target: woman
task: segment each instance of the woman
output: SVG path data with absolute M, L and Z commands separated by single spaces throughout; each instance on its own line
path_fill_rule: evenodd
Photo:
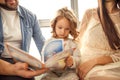
M 87 10 L 85 14 L 81 23 L 81 27 L 79 37 L 78 36 L 80 43 L 81 59 L 81 63 L 78 68 L 79 77 L 83 80 L 120 80 L 120 73 L 119 75 L 120 69 L 120 10 L 119 8 L 120 4 L 120 0 L 98 0 L 98 8 L 96 9 L 91 9 Z

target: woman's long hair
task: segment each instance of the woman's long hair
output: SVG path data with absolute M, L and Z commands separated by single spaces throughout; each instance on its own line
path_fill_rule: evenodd
M 107 10 L 105 6 L 105 0 L 98 0 L 98 15 L 100 19 L 100 21 L 102 25 L 102 27 L 108 40 L 110 47 L 115 50 L 118 49 L 120 49 L 120 39 L 118 35 L 118 33 L 115 28 L 115 24 L 114 26 L 113 22 L 108 14 Z M 116 7 L 117 5 L 118 4 L 119 6 L 120 4 L 119 5 L 118 3 L 120 3 L 120 0 L 115 0 L 116 2 Z

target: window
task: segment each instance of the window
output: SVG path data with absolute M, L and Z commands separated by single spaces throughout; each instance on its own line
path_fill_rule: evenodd
M 80 22 L 86 10 L 90 8 L 96 8 L 97 6 L 97 0 L 78 0 L 78 5 L 79 3 L 78 8 L 79 18 Z
M 48 19 L 51 19 L 59 8 L 63 7 L 67 6 L 65 7 L 71 8 L 71 6 L 70 1 L 72 0 L 19 0 L 19 4 L 23 6 L 34 13 L 34 15 L 35 13 L 40 23 L 43 36 L 46 38 L 44 39 L 47 39 L 51 37 L 51 28 L 49 26 L 49 22 L 50 20 Z M 30 54 L 35 57 L 39 59 L 40 59 L 40 56 L 38 51 L 33 40 L 33 38 L 31 43 L 30 50 Z
M 70 8 L 70 0 L 19 0 L 20 4 L 30 10 L 37 15 L 38 19 L 50 19 L 53 15 L 54 17 L 54 15 L 56 11 L 57 10 L 62 7 L 66 6 Z

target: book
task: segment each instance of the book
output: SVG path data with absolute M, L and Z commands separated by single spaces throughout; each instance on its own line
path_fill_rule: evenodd
M 63 39 L 53 39 L 55 40 L 50 40 L 49 42 L 44 45 L 44 50 L 42 52 L 44 55 L 44 62 L 46 62 L 48 58 L 49 58 L 58 53 L 64 50 L 64 46 Z
M 65 63 L 66 58 L 72 54 L 75 49 L 76 48 L 73 48 L 59 52 L 51 57 L 47 59 L 47 61 L 45 63 L 46 67 L 47 67 L 53 70 L 56 69 L 64 69 L 66 64 Z
M 73 49 L 72 51 L 72 49 L 66 50 L 64 50 L 64 40 L 62 39 L 54 39 L 49 41 L 47 41 L 49 42 L 44 45 L 44 51 L 43 49 L 42 54 L 44 54 L 44 60 L 46 67 L 47 67 L 53 70 L 54 69 L 64 69 L 64 68 L 66 64 L 65 63 L 65 59 L 71 54 L 72 54 Z
M 30 69 L 36 69 L 34 70 L 39 69 L 40 69 L 45 67 L 43 63 L 36 58 L 32 56 L 26 52 L 9 44 L 7 43 L 5 43 L 5 47 L 8 54 L 9 53 L 12 58 L 17 62 L 18 61 L 28 63 L 28 64 L 30 67 Z
M 18 61 L 27 63 L 30 67 L 31 68 L 37 70 L 35 69 L 48 68 L 53 70 L 54 69 L 61 69 L 65 67 L 65 59 L 73 53 L 74 49 L 75 48 L 73 48 L 66 50 L 62 49 L 64 48 L 63 44 L 63 40 L 56 39 L 56 40 L 51 41 L 47 44 L 46 45 L 44 51 L 45 61 L 44 63 L 36 58 L 32 56 L 28 53 L 22 50 L 11 45 L 7 43 L 5 43 L 6 50 L 11 56 L 15 61 Z M 51 57 L 50 55 L 51 53 Z

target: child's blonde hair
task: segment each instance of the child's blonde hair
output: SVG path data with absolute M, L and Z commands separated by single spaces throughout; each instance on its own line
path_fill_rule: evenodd
M 66 7 L 65 7 L 63 8 L 62 8 L 58 10 L 56 15 L 51 22 L 52 31 L 53 35 L 52 36 L 56 38 L 57 36 L 55 31 L 55 27 L 58 20 L 61 18 L 65 17 L 70 23 L 70 34 L 73 38 L 74 39 L 78 36 L 77 27 L 77 22 L 78 22 L 76 17 L 72 10 L 70 10 Z

